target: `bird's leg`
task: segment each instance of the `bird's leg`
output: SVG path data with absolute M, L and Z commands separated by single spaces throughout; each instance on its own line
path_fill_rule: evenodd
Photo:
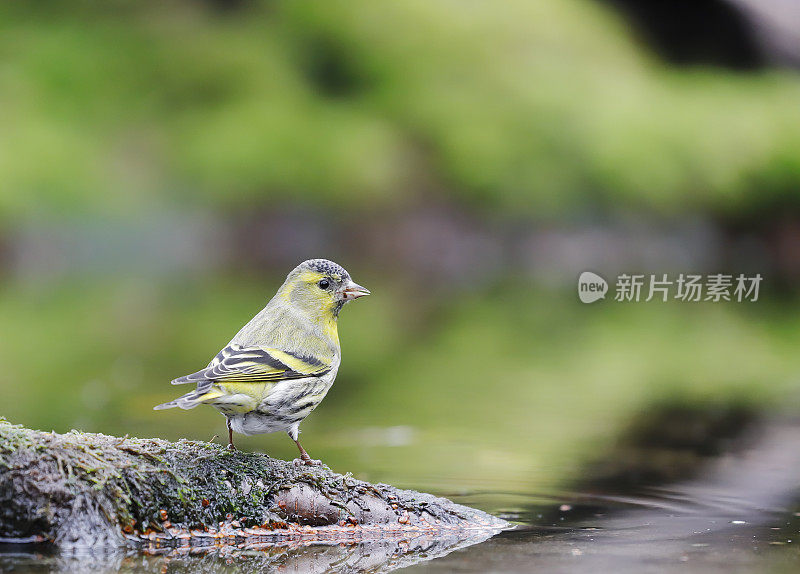
M 301 458 L 304 462 L 307 462 L 311 460 L 310 456 L 305 450 L 299 442 L 299 441 L 295 439 L 294 441 L 296 444 L 300 452 Z
M 233 432 L 230 419 L 226 417 L 226 422 L 228 431 L 229 439 L 229 443 L 227 447 L 228 449 L 232 451 L 236 451 L 237 450 L 234 445 L 233 442 Z
M 295 428 L 288 431 L 289 436 L 296 444 L 300 452 L 300 459 L 296 459 L 293 461 L 295 465 L 321 466 L 321 461 L 312 459 L 300 443 L 298 439 L 299 435 L 299 430 Z
M 297 439 L 293 439 L 297 446 L 300 452 L 300 464 L 304 464 L 308 466 L 321 466 L 322 462 L 318 460 L 311 459 L 310 455 L 304 449 Z M 295 459 L 295 463 L 299 463 L 297 459 Z

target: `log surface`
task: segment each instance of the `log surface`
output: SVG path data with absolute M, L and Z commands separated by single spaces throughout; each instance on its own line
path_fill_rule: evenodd
M 303 467 L 258 453 L 232 452 L 217 444 L 196 441 L 125 438 L 72 431 L 65 434 L 36 431 L 0 420 L 0 539 L 51 543 L 63 547 L 125 546 L 155 540 L 165 543 L 194 544 L 197 539 L 285 537 L 319 537 L 329 540 L 339 535 L 380 536 L 401 532 L 500 530 L 509 524 L 486 513 L 427 494 L 399 489 L 383 484 L 372 484 L 330 471 L 327 467 Z

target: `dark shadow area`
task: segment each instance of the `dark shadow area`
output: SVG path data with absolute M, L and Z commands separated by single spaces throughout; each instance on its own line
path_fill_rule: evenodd
M 695 477 L 710 463 L 722 456 L 738 452 L 747 447 L 749 441 L 742 438 L 750 431 L 759 418 L 752 406 L 735 403 L 694 404 L 670 402 L 648 412 L 641 413 L 617 442 L 613 450 L 605 454 L 591 465 L 578 489 L 609 493 L 613 492 L 630 493 L 644 487 L 652 487 Z
M 356 59 L 341 41 L 329 35 L 320 34 L 310 37 L 302 45 L 300 52 L 300 66 L 310 84 L 319 95 L 332 98 L 342 98 L 355 95 L 363 91 L 367 87 L 368 79 L 360 68 Z
M 681 65 L 713 65 L 738 70 L 753 70 L 764 66 L 766 62 L 749 24 L 741 12 L 730 3 L 722 0 L 678 0 L 671 2 L 642 2 L 635 0 L 603 0 L 619 9 L 627 16 L 642 38 L 662 57 L 670 63 Z

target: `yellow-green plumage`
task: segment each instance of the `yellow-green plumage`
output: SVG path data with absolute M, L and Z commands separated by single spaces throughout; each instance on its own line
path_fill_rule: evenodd
M 290 272 L 286 280 L 266 306 L 237 333 L 226 347 L 215 356 L 205 369 L 174 380 L 173 384 L 197 383 L 196 389 L 174 400 L 154 408 L 161 409 L 177 407 L 188 409 L 204 403 L 214 406 L 228 418 L 228 429 L 245 434 L 257 434 L 285 430 L 297 442 L 299 423 L 320 403 L 333 383 L 341 360 L 337 324 L 338 314 L 344 304 L 370 292 L 351 281 L 349 274 L 340 266 L 323 258 L 303 262 Z M 309 459 L 298 442 L 304 461 Z

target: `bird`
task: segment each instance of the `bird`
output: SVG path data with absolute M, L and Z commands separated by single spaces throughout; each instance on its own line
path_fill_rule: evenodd
M 340 311 L 348 302 L 370 294 L 369 290 L 354 282 L 343 266 L 326 259 L 309 259 L 301 263 L 290 272 L 274 296 L 259 313 L 254 316 L 208 364 L 207 368 L 172 380 L 173 385 L 196 384 L 196 388 L 174 400 L 155 406 L 154 410 L 174 408 L 191 409 L 201 404 L 211 405 L 225 416 L 228 433 L 228 448 L 234 451 L 233 432 L 248 435 L 285 431 L 298 447 L 300 454 L 297 464 L 318 465 L 321 461 L 313 460 L 299 442 L 299 425 L 322 401 L 334 382 L 341 362 L 341 354 L 337 323 Z

